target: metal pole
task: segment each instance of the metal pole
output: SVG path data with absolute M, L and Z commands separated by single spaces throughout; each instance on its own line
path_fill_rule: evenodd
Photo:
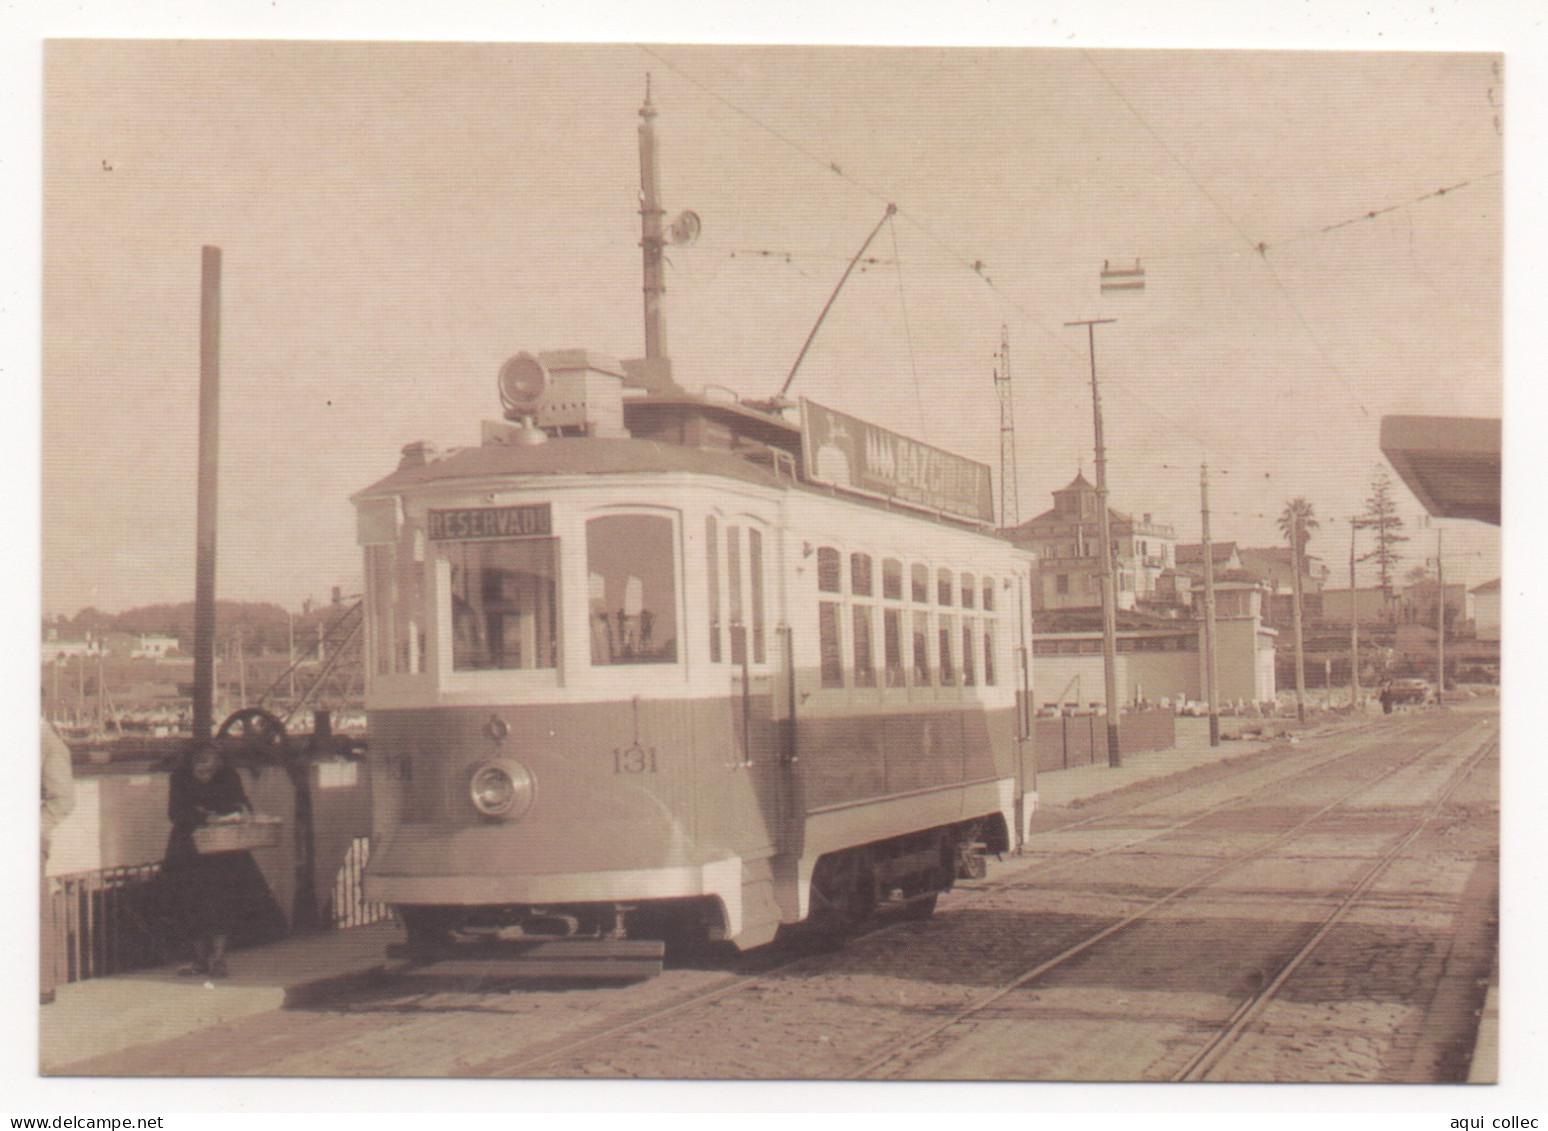
M 664 357 L 666 349 L 664 327 L 662 322 L 661 299 L 664 289 L 662 266 L 664 241 L 662 230 L 663 211 L 659 204 L 659 178 L 655 160 L 654 120 L 657 114 L 650 98 L 648 75 L 645 101 L 639 112 L 641 120 L 638 131 L 641 173 L 640 213 L 642 218 L 642 238 L 644 281 L 645 355 L 651 359 Z
M 1209 723 L 1209 740 L 1212 747 L 1220 746 L 1216 633 L 1216 612 L 1209 516 L 1207 463 L 1201 467 L 1201 495 L 1202 549 L 1204 568 L 1205 621 L 1205 673 Z
M 1351 517 L 1350 521 L 1351 533 L 1349 572 L 1351 615 L 1350 631 L 1351 667 L 1351 710 L 1359 711 L 1361 700 L 1359 673 L 1358 607 L 1355 572 L 1356 560 L 1356 532 L 1359 519 Z
M 221 249 L 204 245 L 202 253 L 196 560 L 195 596 L 193 738 L 209 737 L 213 723 L 212 705 L 214 688 L 216 536 L 218 447 Z
M 1444 576 L 1442 552 L 1442 541 L 1443 531 L 1437 527 L 1437 547 L 1436 556 L 1437 578 L 1437 629 L 1437 666 L 1438 670 L 1437 691 L 1437 704 L 1443 704 L 1445 687 L 1445 634 L 1446 630 Z
M 1103 624 L 1104 678 L 1107 718 L 1107 743 L 1109 768 L 1119 768 L 1122 763 L 1120 750 L 1118 717 L 1120 709 L 1117 691 L 1116 670 L 1116 598 L 1105 474 L 1105 451 L 1100 398 L 1094 352 L 1094 325 L 1111 323 L 1117 320 L 1109 318 L 1068 322 L 1066 326 L 1084 325 L 1088 330 L 1088 347 L 1094 423 L 1096 485 L 1098 498 L 1100 549 L 1100 578 L 1102 594 Z

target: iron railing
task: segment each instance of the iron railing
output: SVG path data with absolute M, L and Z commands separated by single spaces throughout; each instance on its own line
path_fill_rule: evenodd
M 153 863 L 76 873 L 51 879 L 50 919 L 40 927 L 53 933 L 56 980 L 64 984 L 158 966 L 177 958 L 177 943 L 160 880 L 161 864 Z M 323 920 L 333 929 L 355 928 L 392 917 L 389 906 L 364 900 L 363 872 L 370 853 L 370 837 L 356 837 L 331 885 L 328 912 Z

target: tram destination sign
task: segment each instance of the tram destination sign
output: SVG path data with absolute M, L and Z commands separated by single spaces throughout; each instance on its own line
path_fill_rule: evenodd
M 429 541 L 489 540 L 549 536 L 552 530 L 550 504 L 541 504 L 445 509 L 429 509 L 427 517 L 427 533 Z
M 994 522 L 991 469 L 986 465 L 923 443 L 801 398 L 804 472 L 809 480 L 989 524 Z

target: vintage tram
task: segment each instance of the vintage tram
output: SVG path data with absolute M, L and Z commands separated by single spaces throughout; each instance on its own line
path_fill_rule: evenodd
M 499 374 L 504 419 L 485 422 L 480 445 L 442 454 L 421 443 L 405 448 L 396 471 L 354 496 L 365 563 L 367 706 L 375 815 L 366 896 L 398 908 L 416 954 L 440 953 L 453 940 L 490 937 L 567 942 L 702 938 L 753 948 L 800 922 L 840 935 L 887 901 L 924 916 L 956 877 L 1021 841 L 1036 798 L 1030 737 L 1029 556 L 995 534 L 988 468 L 806 401 L 755 405 L 682 391 L 661 356 L 620 363 L 582 349 L 513 356 Z

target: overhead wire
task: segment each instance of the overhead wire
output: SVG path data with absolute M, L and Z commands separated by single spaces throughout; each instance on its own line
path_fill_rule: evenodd
M 1445 196 L 1499 173 L 1486 174 L 1392 205 L 1269 244 L 1252 238 L 1228 209 L 1178 155 L 1087 50 L 1082 50 L 1082 56 L 1149 136 L 1219 214 L 1242 244 L 1242 256 L 1255 252 L 1307 340 L 1365 417 L 1371 414 L 1358 393 L 1317 337 L 1284 281 L 1268 260 L 1268 251 Z M 716 91 L 648 44 L 637 44 L 640 49 L 706 95 L 815 164 L 874 199 L 891 203 L 889 196 L 847 173 L 839 161 L 825 158 Z M 1079 347 L 995 283 L 983 259 L 964 254 L 951 245 L 924 220 L 900 205 L 895 211 L 949 256 L 953 262 L 975 274 L 998 298 L 1071 356 L 1082 356 Z M 1190 438 L 1206 456 L 1216 455 L 1210 444 L 1184 423 L 1178 421 L 1123 382 L 1109 377 L 1103 382 L 1115 393 L 1131 399 Z M 911 330 L 906 330 L 917 403 L 924 418 Z M 899 273 L 901 297 L 901 261 L 893 228 L 894 264 Z M 781 253 L 760 250 L 746 253 L 775 259 Z M 1190 256 L 1183 252 L 1177 257 L 1218 257 L 1225 251 Z M 1239 517 L 1273 517 L 1244 511 Z M 906 299 L 901 299 L 907 328 Z M 793 257 L 787 252 L 782 256 L 789 263 Z
M 807 159 L 878 201 L 894 203 L 889 195 L 872 187 L 848 173 L 838 161 L 824 158 L 725 97 L 647 44 L 636 44 L 641 50 L 667 67 L 684 80 Z M 956 250 L 926 222 L 899 205 L 897 212 L 951 257 L 953 261 L 975 274 L 1004 302 L 1070 354 L 1078 354 L 1077 350 L 1038 316 L 998 286 L 986 271 L 987 265 L 981 257 L 973 257 Z

